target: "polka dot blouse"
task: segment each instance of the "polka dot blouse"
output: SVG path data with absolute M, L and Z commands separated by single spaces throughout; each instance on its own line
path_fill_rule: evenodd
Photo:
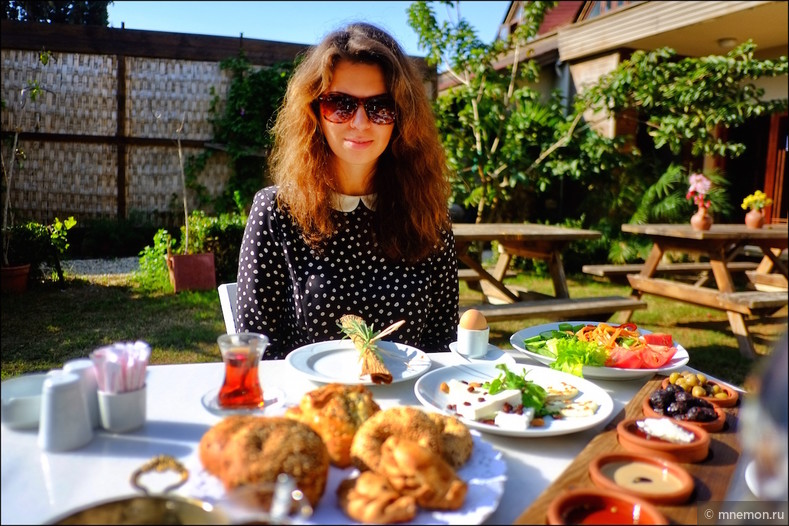
M 449 343 L 455 340 L 458 320 L 458 283 L 455 244 L 451 230 L 442 232 L 444 249 L 415 264 L 386 259 L 373 240 L 371 211 L 366 198 L 338 196 L 341 211 L 337 209 L 337 231 L 320 254 L 307 246 L 291 216 L 276 205 L 276 186 L 261 189 L 255 197 L 245 230 L 239 259 L 236 326 L 240 332 L 260 332 L 271 339 L 263 359 L 280 359 L 294 349 L 310 343 L 343 338 L 337 323 L 342 314 L 357 314 L 378 331 L 401 319 L 407 320 L 403 326 L 385 339 L 410 345 L 428 352 L 447 351 Z

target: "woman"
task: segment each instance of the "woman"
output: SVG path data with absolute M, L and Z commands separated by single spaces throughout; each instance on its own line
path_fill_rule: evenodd
M 386 338 L 429 351 L 444 351 L 455 337 L 458 318 L 458 287 L 456 254 L 447 205 L 449 196 L 445 158 L 420 74 L 393 38 L 377 27 L 359 22 L 332 33 L 308 53 L 293 73 L 274 127 L 275 141 L 270 164 L 274 185 L 257 192 L 247 223 L 238 264 L 237 330 L 264 333 L 271 339 L 264 358 L 281 358 L 294 349 L 310 343 L 343 338 L 337 322 L 343 314 L 357 314 L 379 331 L 402 319 L 407 323 Z

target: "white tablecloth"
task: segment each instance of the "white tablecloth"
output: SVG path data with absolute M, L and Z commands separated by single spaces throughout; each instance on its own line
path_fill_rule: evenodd
M 206 392 L 217 389 L 222 383 L 224 371 L 223 363 L 154 366 L 148 367 L 147 386 L 147 421 L 144 427 L 134 432 L 115 435 L 99 430 L 90 444 L 78 450 L 60 453 L 46 453 L 37 446 L 37 432 L 12 430 L 2 426 L 2 505 L 0 509 L 3 524 L 38 524 L 74 509 L 101 501 L 136 494 L 129 482 L 130 475 L 144 462 L 157 455 L 166 454 L 174 456 L 189 466 L 196 465 L 198 442 L 208 428 L 221 419 L 203 408 L 201 398 Z M 558 477 L 574 458 L 605 426 L 606 422 L 589 430 L 570 435 L 539 438 L 517 438 L 483 434 L 483 439 L 502 452 L 507 465 L 507 483 L 498 509 L 486 522 L 494 524 L 511 523 Z M 304 393 L 320 385 L 304 378 L 283 361 L 261 361 L 260 374 L 263 386 L 278 386 L 287 393 L 287 403 L 297 404 Z M 420 405 L 414 393 L 415 379 L 386 386 L 371 386 L 375 400 L 384 408 L 396 405 Z M 644 384 L 646 378 L 626 381 L 594 381 L 614 399 L 614 410 L 609 420 L 619 413 Z M 457 363 L 463 359 L 452 353 L 430 354 L 434 368 Z M 527 358 L 512 351 L 518 362 L 532 364 Z

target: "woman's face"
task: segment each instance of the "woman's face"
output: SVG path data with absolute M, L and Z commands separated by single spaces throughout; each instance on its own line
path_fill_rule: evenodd
M 376 124 L 370 121 L 364 107 L 360 104 L 356 109 L 351 119 L 344 123 L 330 122 L 321 114 L 321 127 L 328 144 L 335 156 L 338 175 L 359 173 L 372 174 L 378 159 L 388 145 L 394 128 L 394 124 Z M 340 93 L 359 98 L 366 98 L 388 94 L 382 69 L 377 65 L 339 61 L 335 67 L 331 84 L 324 95 Z

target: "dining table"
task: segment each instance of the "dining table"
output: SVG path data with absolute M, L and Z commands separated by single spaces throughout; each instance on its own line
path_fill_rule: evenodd
M 224 364 L 217 362 L 149 366 L 146 371 L 147 417 L 143 428 L 128 433 L 112 433 L 98 429 L 93 438 L 86 446 L 68 452 L 47 452 L 38 447 L 36 430 L 14 430 L 2 425 L 2 505 L 0 509 L 3 524 L 42 524 L 73 510 L 104 501 L 139 495 L 130 485 L 130 475 L 146 461 L 160 455 L 169 455 L 179 460 L 196 477 L 202 470 L 198 454 L 199 441 L 206 431 L 221 420 L 222 416 L 208 410 L 205 399 L 223 383 Z M 477 436 L 500 454 L 506 466 L 506 481 L 498 504 L 484 522 L 492 524 L 507 524 L 515 522 L 528 506 L 560 479 L 564 471 L 595 438 L 622 418 L 628 405 L 652 377 L 648 372 L 645 377 L 593 381 L 613 399 L 613 409 L 609 417 L 594 427 L 560 436 L 540 437 L 506 436 L 482 432 Z M 259 374 L 264 390 L 281 392 L 283 406 L 296 405 L 305 393 L 324 384 L 306 377 L 284 359 L 260 362 Z M 369 385 L 375 401 L 383 408 L 406 405 L 422 407 L 415 393 L 415 380 L 408 380 L 385 385 Z M 467 365 L 467 359 L 453 352 L 430 353 L 430 370 Z M 505 349 L 517 363 L 545 367 L 514 349 Z M 716 466 L 715 477 L 731 476 L 734 465 Z M 176 496 L 193 497 L 194 486 L 187 485 L 173 491 Z M 320 506 L 334 506 L 335 496 L 325 494 Z
M 636 299 L 616 296 L 571 298 L 562 255 L 570 243 L 598 239 L 603 234 L 594 230 L 533 223 L 454 223 L 453 230 L 458 260 L 476 273 L 481 284 L 484 300 L 482 304 L 473 306 L 484 313 L 489 320 L 498 321 L 536 317 L 555 319 L 581 318 L 603 314 L 610 314 L 623 309 L 635 310 L 645 308 L 647 304 Z M 515 256 L 539 260 L 546 263 L 553 288 L 553 295 L 518 289 L 503 282 Z M 491 270 L 486 269 L 473 247 L 480 242 L 486 244 L 496 242 L 499 257 Z
M 746 317 L 774 311 L 787 305 L 787 293 L 782 291 L 737 290 L 729 266 L 735 256 L 748 246 L 761 251 L 764 263 L 759 267 L 770 269 L 787 278 L 787 265 L 780 257 L 780 252 L 787 249 L 787 225 L 768 225 L 758 229 L 747 227 L 743 224 L 713 224 L 709 230 L 696 230 L 689 224 L 623 224 L 621 228 L 623 232 L 647 236 L 652 240 L 653 246 L 639 273 L 626 275 L 632 289 L 631 297 L 640 299 L 645 293 L 725 311 L 732 331 L 737 340 L 740 352 L 744 357 L 752 358 L 756 355 L 751 336 L 746 323 Z M 653 277 L 665 255 L 670 252 L 689 254 L 708 259 L 715 279 L 716 288 L 697 286 L 670 279 Z M 633 311 L 625 311 L 621 314 L 627 322 Z

